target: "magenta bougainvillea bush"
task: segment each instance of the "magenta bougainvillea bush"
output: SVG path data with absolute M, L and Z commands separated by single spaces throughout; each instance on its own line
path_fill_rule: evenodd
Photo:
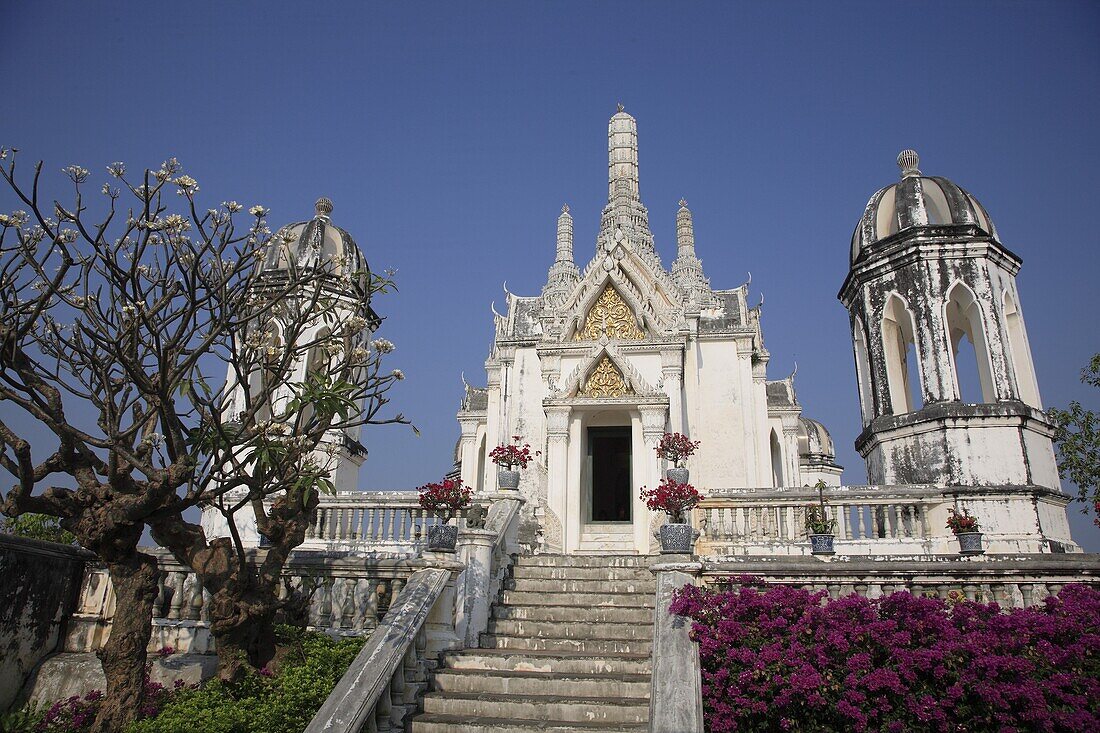
M 827 595 L 781 585 L 767 586 L 752 578 L 734 578 L 727 592 L 687 586 L 675 595 L 670 611 L 693 620 L 691 635 L 699 642 L 707 730 L 711 733 L 734 731 L 906 731 L 965 732 L 1100 731 L 1100 591 L 1081 585 L 1069 585 L 1040 605 L 1024 609 L 1002 610 L 997 604 L 919 597 L 903 591 L 873 601 L 855 595 L 829 601 Z

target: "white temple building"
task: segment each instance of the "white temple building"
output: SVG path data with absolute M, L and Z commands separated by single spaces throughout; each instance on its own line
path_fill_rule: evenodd
M 731 501 L 729 513 L 695 514 L 727 525 L 717 533 L 738 539 L 740 552 L 788 553 L 807 538 L 797 519 L 803 509 L 783 510 L 783 492 L 818 483 L 839 487 L 841 470 L 828 432 L 822 424 L 803 416 L 792 376 L 770 380 L 759 306 L 748 305 L 748 283 L 729 289 L 713 289 L 697 253 L 691 212 L 683 200 L 677 213 L 677 257 L 666 270 L 659 258 L 640 194 L 637 121 L 620 107 L 608 126 L 608 195 L 594 252 L 582 268 L 574 260 L 573 221 L 566 205 L 558 219 L 555 257 L 540 295 L 506 295 L 506 314 L 496 313 L 485 388 L 467 385 L 458 416 L 461 432 L 455 459 L 462 481 L 482 492 L 494 490 L 496 467 L 486 458 L 492 449 L 518 435 L 542 453 L 524 473 L 520 487 L 537 551 L 572 553 L 654 551 L 653 527 L 661 521 L 639 499 L 639 486 L 656 486 L 665 469 L 653 450 L 664 432 L 681 432 L 702 444 L 690 463 L 692 485 Z M 976 199 L 946 179 L 920 175 L 915 152 L 899 155 L 902 179 L 874 194 L 852 238 L 851 269 L 840 296 L 851 314 L 857 378 L 865 428 L 856 445 L 868 463 L 867 509 L 842 509 L 852 527 L 841 526 L 842 538 L 898 539 L 907 552 L 953 552 L 953 541 L 942 527 L 948 508 L 972 508 L 985 518 L 990 551 L 1049 552 L 1080 551 L 1070 537 L 1047 421 L 1042 413 L 1015 281 L 1021 260 L 1003 246 L 988 214 Z M 982 393 L 980 404 L 963 403 L 955 363 L 963 337 L 974 345 Z M 768 496 L 773 529 L 736 500 Z M 900 497 L 890 508 L 875 502 L 884 497 Z
M 495 337 L 487 365 L 487 388 L 468 387 L 458 417 L 462 429 L 457 458 L 464 483 L 485 491 L 495 486 L 495 467 L 486 460 L 489 450 L 517 435 L 544 452 L 536 466 L 525 472 L 520 489 L 541 529 L 544 550 L 566 552 L 650 552 L 653 517 L 639 497 L 639 486 L 656 486 L 664 470 L 654 449 L 664 432 L 680 432 L 703 441 L 690 464 L 692 484 L 708 487 L 782 487 L 840 483 L 830 436 L 821 424 L 803 417 L 791 377 L 768 382 L 769 355 L 762 334 L 759 308 L 748 305 L 748 283 L 729 289 L 712 289 L 696 251 L 691 212 L 682 200 L 677 215 L 677 257 L 666 271 L 657 253 L 639 186 L 638 137 L 635 119 L 620 108 L 608 125 L 608 196 L 594 253 L 582 269 L 574 263 L 573 220 L 566 205 L 558 220 L 555 258 L 540 296 L 507 295 L 507 314 L 495 316 Z

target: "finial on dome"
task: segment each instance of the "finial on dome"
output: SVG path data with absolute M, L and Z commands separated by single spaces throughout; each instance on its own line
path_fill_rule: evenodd
M 919 157 L 916 151 L 909 149 L 905 149 L 899 153 L 897 160 L 897 164 L 901 170 L 901 174 L 902 178 L 920 176 L 921 172 L 918 167 L 919 163 Z
M 620 102 L 621 103 L 617 103 L 617 113 L 621 113 L 625 111 L 624 105 Z
M 333 211 L 333 204 L 331 200 L 326 197 L 321 197 L 316 201 L 315 206 L 316 215 L 321 216 L 328 216 Z
M 563 205 L 561 210 L 563 214 L 568 214 L 570 210 L 568 204 L 563 204 Z
M 681 198 L 678 203 L 681 208 L 687 208 L 687 204 L 685 199 Z

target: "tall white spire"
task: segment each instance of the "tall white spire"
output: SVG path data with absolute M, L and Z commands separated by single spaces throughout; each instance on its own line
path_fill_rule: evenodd
M 542 291 L 542 296 L 547 303 L 555 306 L 559 304 L 568 296 L 579 281 L 580 276 L 579 269 L 573 260 L 573 221 L 568 205 L 563 205 L 557 221 L 557 239 L 555 260 L 548 272 L 547 282 Z
M 569 212 L 569 208 L 567 204 L 562 206 L 562 212 L 558 219 L 557 228 L 556 262 L 564 262 L 573 263 L 573 219 Z
M 634 200 L 640 200 L 638 177 L 638 144 L 637 125 L 635 119 L 624 111 L 623 105 L 619 104 L 617 113 L 610 119 L 608 130 L 609 148 L 609 202 L 621 191 Z
M 679 209 L 677 213 L 677 241 L 678 249 L 677 256 L 672 265 L 672 273 L 673 277 L 682 290 L 689 295 L 694 293 L 693 299 L 698 301 L 705 293 L 709 292 L 709 284 L 703 273 L 702 263 L 696 255 L 692 213 L 688 208 L 685 200 L 681 199 L 679 203 Z
M 682 198 L 679 202 L 680 207 L 677 213 L 677 232 L 678 258 L 683 258 L 689 256 L 695 256 L 695 245 L 692 215 L 685 202 Z

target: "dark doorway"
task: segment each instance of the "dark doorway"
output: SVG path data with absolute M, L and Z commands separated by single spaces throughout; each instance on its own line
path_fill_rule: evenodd
M 591 522 L 630 522 L 632 501 L 631 472 L 631 427 L 588 427 L 588 458 L 591 471 Z

